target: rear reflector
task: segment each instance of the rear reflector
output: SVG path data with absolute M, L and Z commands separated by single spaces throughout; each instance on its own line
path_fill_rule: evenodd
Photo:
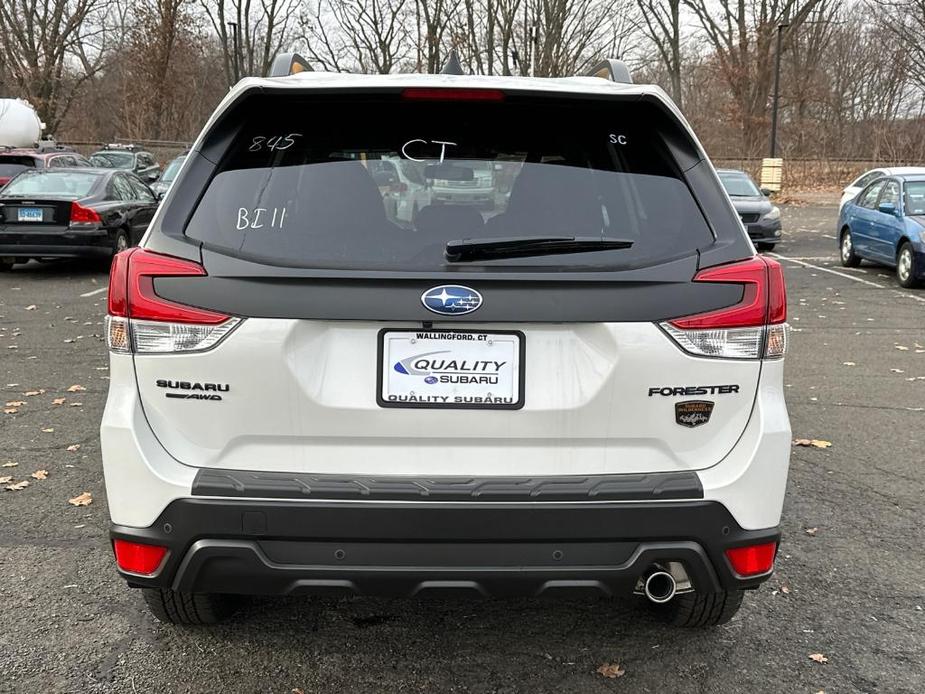
M 202 266 L 192 261 L 156 253 L 140 248 L 132 248 L 116 255 L 111 266 L 107 324 L 107 341 L 110 349 L 116 352 L 165 353 L 201 351 L 213 347 L 240 323 L 241 319 L 213 311 L 180 304 L 157 295 L 154 288 L 155 279 L 161 277 L 201 277 L 207 274 Z
M 504 91 L 492 89 L 433 88 L 407 88 L 402 91 L 402 98 L 413 100 L 446 101 L 503 101 L 505 97 Z
M 694 277 L 694 282 L 716 282 L 742 285 L 742 299 L 735 305 L 721 309 L 673 319 L 660 325 L 681 348 L 690 353 L 699 356 L 740 359 L 775 358 L 782 357 L 786 351 L 788 331 L 786 323 L 786 292 L 781 266 L 777 261 L 761 256 L 756 256 L 747 260 L 705 269 Z
M 142 544 L 120 539 L 114 539 L 113 544 L 116 561 L 120 569 L 127 572 L 143 575 L 153 575 L 159 568 L 167 552 L 167 548 L 162 546 Z
M 776 541 L 762 544 L 728 549 L 724 552 L 735 573 L 742 577 L 754 576 L 768 573 L 773 567 L 777 546 Z

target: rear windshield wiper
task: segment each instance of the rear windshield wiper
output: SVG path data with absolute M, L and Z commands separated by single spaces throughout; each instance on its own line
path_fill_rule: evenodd
M 506 258 L 516 258 L 549 255 L 627 249 L 632 247 L 634 241 L 607 237 L 534 236 L 530 237 L 480 238 L 449 241 L 445 248 L 445 256 L 448 261 L 454 262 Z

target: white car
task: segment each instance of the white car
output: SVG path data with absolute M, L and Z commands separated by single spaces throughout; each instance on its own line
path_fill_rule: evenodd
M 843 190 L 839 205 L 840 209 L 847 202 L 855 198 L 859 192 L 865 188 L 871 183 L 876 180 L 883 177 L 907 174 L 925 174 L 925 167 L 882 167 L 867 171 L 860 176 L 847 186 Z
M 291 76 L 245 79 L 230 91 L 200 134 L 138 248 L 117 255 L 111 273 L 107 325 L 112 380 L 100 432 L 116 566 L 160 620 L 197 625 L 225 618 L 242 595 L 537 595 L 646 596 L 675 625 L 703 627 L 724 623 L 773 571 L 792 440 L 781 378 L 788 334 L 782 266 L 756 254 L 710 162 L 678 109 L 659 87 L 588 77 L 555 79 L 494 76 L 325 74 L 305 71 Z M 463 170 L 507 170 L 501 202 L 491 212 L 452 202 L 426 205 L 412 229 L 390 220 L 368 162 L 398 157 L 423 162 L 425 180 L 472 180 Z

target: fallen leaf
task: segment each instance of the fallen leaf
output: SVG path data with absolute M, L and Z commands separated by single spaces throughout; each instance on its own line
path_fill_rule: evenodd
M 806 447 L 827 448 L 832 446 L 831 442 L 823 440 L 811 439 L 794 439 L 794 445 L 799 446 Z
M 890 369 L 891 373 L 897 373 L 899 374 L 904 373 L 904 370 L 896 368 L 892 368 Z
M 83 403 L 81 402 L 75 402 L 69 404 L 69 407 L 81 407 Z
M 18 407 L 26 404 L 25 401 L 10 401 L 5 403 L 7 407 Z
M 291 690 L 291 694 L 304 694 L 304 690 L 300 688 L 294 688 Z
M 66 400 L 66 398 L 60 397 L 62 398 L 57 398 L 53 399 L 52 404 L 53 405 L 63 405 Z
M 847 361 L 842 363 L 844 364 L 842 365 L 849 366 L 856 366 L 856 364 L 855 362 Z
M 3 410 L 4 414 L 14 414 L 18 412 L 18 409 L 14 408 L 6 408 Z
M 47 470 L 37 470 L 31 474 L 31 477 L 38 480 L 42 480 L 47 479 L 48 475 L 49 474 Z
M 54 428 L 44 428 L 43 427 L 42 432 L 47 433 L 52 433 L 55 431 Z
M 0 484 L 6 484 L 10 482 L 13 479 L 12 476 L 3 476 L 1 477 L 0 478 Z
M 895 348 L 896 350 L 903 351 L 908 351 L 909 349 L 908 347 L 900 345 L 896 345 Z
M 44 390 L 31 390 L 24 393 L 25 396 L 30 397 L 36 396 L 41 394 L 45 392 Z
M 28 306 L 27 307 L 26 305 L 25 310 L 29 311 L 36 310 L 37 306 L 34 304 Z
M 612 679 L 620 677 L 625 674 L 625 669 L 620 668 L 619 664 L 613 663 L 614 664 L 606 663 L 597 668 L 597 672 L 603 676 Z
M 89 506 L 92 502 L 92 496 L 90 492 L 83 492 L 83 493 L 75 497 L 68 500 L 68 503 L 74 506 Z
M 2 467 L 7 468 L 15 467 L 19 464 L 15 462 L 7 462 L 2 465 Z
M 80 448 L 80 444 L 75 444 L 68 446 L 65 451 L 71 452 L 75 452 L 79 450 Z
M 821 653 L 814 653 L 807 656 L 812 660 L 818 663 L 824 663 L 828 662 L 828 658 Z
M 791 592 L 788 586 L 782 586 L 780 590 L 783 594 L 788 594 Z
M 85 386 L 80 385 L 76 384 L 67 388 L 67 392 L 81 392 L 86 390 Z
M 13 484 L 6 486 L 5 489 L 12 491 L 19 491 L 29 486 L 29 480 L 23 480 L 23 481 Z
M 815 527 L 811 527 L 813 528 L 806 528 L 805 531 L 806 534 L 811 536 L 815 536 L 819 528 Z

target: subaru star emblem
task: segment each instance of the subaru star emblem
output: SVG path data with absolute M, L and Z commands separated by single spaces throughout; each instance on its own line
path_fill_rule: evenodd
M 457 285 L 440 285 L 424 292 L 421 297 L 422 304 L 432 312 L 444 315 L 460 315 L 470 313 L 478 309 L 482 303 L 482 297 L 479 292 L 468 287 Z

